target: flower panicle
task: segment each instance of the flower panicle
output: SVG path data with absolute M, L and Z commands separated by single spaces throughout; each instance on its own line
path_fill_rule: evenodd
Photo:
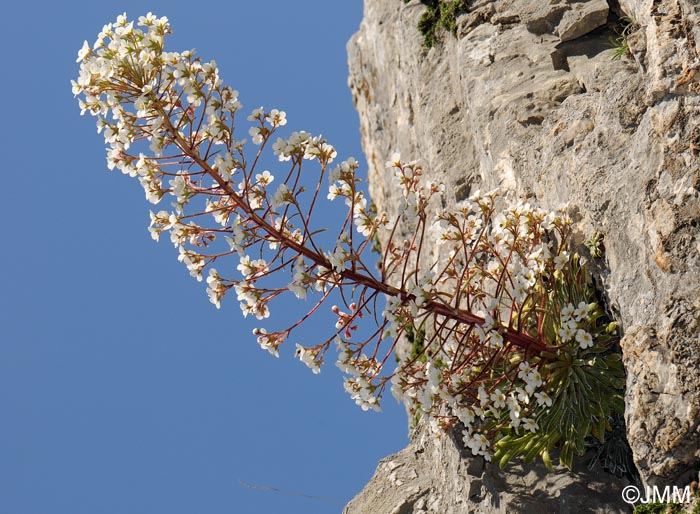
M 256 108 L 247 117 L 246 137 L 239 138 L 239 93 L 223 83 L 215 61 L 204 62 L 192 51 L 166 52 L 166 38 L 172 31 L 167 18 L 148 14 L 132 22 L 124 14 L 103 28 L 93 46 L 86 42 L 78 52 L 79 76 L 71 85 L 82 113 L 94 116 L 107 147 L 107 166 L 139 180 L 149 203 L 171 202 L 170 207 L 150 213 L 149 233 L 156 240 L 166 233 L 193 278 L 205 281 L 210 302 L 220 309 L 228 293 L 234 292 L 243 315 L 269 320 L 273 303 L 288 293 L 310 306 L 294 325 L 273 331 L 258 327 L 254 333 L 260 347 L 275 356 L 297 327 L 321 311 L 329 298 L 340 298 L 344 305 L 329 308 L 336 321 L 325 341 L 311 347 L 296 343 L 296 357 L 317 374 L 332 344 L 337 347 L 336 365 L 345 376 L 345 390 L 362 409 L 378 411 L 386 387 L 417 416 L 424 417 L 437 436 L 458 427 L 466 447 L 475 455 L 506 460 L 519 453 L 502 441 L 523 441 L 523 448 L 541 448 L 528 442 L 560 428 L 551 426 L 552 412 L 561 406 L 563 369 L 569 370 L 590 388 L 599 375 L 575 368 L 585 355 L 601 355 L 613 340 L 601 332 L 602 314 L 584 279 L 577 256 L 569 252 L 572 223 L 565 208 L 549 211 L 522 202 L 507 206 L 499 191 L 478 192 L 446 209 L 444 185 L 428 179 L 420 161 L 403 161 L 397 153 L 386 163 L 399 194 L 396 204 L 381 213 L 368 200 L 357 173 L 360 164 L 352 157 L 334 165 L 338 152 L 324 138 L 300 130 L 283 135 L 288 122 L 284 110 Z M 344 205 L 346 219 L 324 239 L 327 229 L 314 213 L 322 200 Z M 261 170 L 262 156 L 270 146 L 279 168 Z M 376 242 L 380 243 L 377 272 L 369 255 Z M 314 163 L 319 171 L 310 188 L 307 162 Z M 581 436 L 562 433 L 567 442 Z

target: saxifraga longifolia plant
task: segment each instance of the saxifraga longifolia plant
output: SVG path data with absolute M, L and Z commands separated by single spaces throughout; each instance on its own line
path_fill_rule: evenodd
M 472 452 L 504 465 L 511 460 L 540 458 L 551 468 L 550 449 L 559 448 L 559 462 L 569 467 L 590 434 L 603 440 L 611 414 L 622 412 L 623 371 L 618 353 L 612 352 L 616 331 L 600 307 L 577 255 L 569 253 L 571 221 L 563 210 L 549 212 L 522 202 L 503 208 L 505 201 L 497 192 L 478 193 L 448 209 L 442 207 L 443 186 L 425 179 L 420 164 L 394 156 L 387 165 L 402 195 L 391 213 L 369 209 L 352 157 L 333 167 L 337 152 L 325 139 L 300 131 L 280 135 L 288 121 L 283 110 L 258 108 L 249 113 L 247 138 L 238 138 L 242 106 L 235 91 L 222 83 L 215 61 L 204 62 L 191 51 L 166 52 L 164 39 L 172 32 L 167 19 L 147 14 L 134 23 L 123 15 L 104 27 L 94 45 L 85 44 L 79 53 L 80 73 L 72 88 L 82 111 L 94 115 L 107 145 L 108 166 L 139 180 L 151 204 L 171 197 L 171 208 L 151 213 L 151 234 L 156 240 L 166 232 L 193 277 L 206 280 L 208 296 L 218 308 L 226 295 L 235 294 L 243 313 L 272 324 L 271 306 L 290 294 L 304 302 L 309 311 L 290 326 L 254 330 L 259 345 L 274 355 L 300 324 L 330 304 L 336 320 L 326 339 L 314 345 L 296 344 L 296 356 L 317 373 L 335 344 L 337 365 L 345 375 L 345 388 L 361 408 L 377 410 L 386 387 L 414 413 L 425 418 L 436 435 L 457 429 Z M 316 214 L 325 199 L 345 203 L 345 218 L 337 227 L 326 227 Z M 378 267 L 369 256 L 377 235 L 383 243 Z M 273 170 L 261 169 L 269 146 L 278 160 Z

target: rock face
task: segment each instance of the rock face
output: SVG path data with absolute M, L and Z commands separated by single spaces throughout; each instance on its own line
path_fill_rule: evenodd
M 459 441 L 445 438 L 439 440 L 428 430 L 421 426 L 412 435 L 412 443 L 404 450 L 381 461 L 370 483 L 344 510 L 344 514 L 463 514 L 469 512 L 492 514 L 568 513 L 573 514 L 620 514 L 629 512 L 620 498 L 620 492 L 629 482 L 599 471 L 590 471 L 580 462 L 576 464 L 572 473 L 566 470 L 551 474 L 541 464 L 509 466 L 506 471 L 499 470 L 497 466 L 486 465 L 482 459 L 471 458 L 471 452 L 460 447 Z
M 548 209 L 567 203 L 576 222 L 578 251 L 585 255 L 584 240 L 597 230 L 604 235 L 604 257 L 589 260 L 598 283 L 623 330 L 622 353 L 628 374 L 626 394 L 628 437 L 641 478 L 648 484 L 685 486 L 700 468 L 700 81 L 700 4 L 693 0 L 621 0 L 608 5 L 605 1 L 479 0 L 457 20 L 457 38 L 445 34 L 442 43 L 427 52 L 416 26 L 425 7 L 419 1 L 367 0 L 361 29 L 348 44 L 351 88 L 360 117 L 372 196 L 381 211 L 396 201 L 383 163 L 397 150 L 406 159 L 419 158 L 428 172 L 459 200 L 475 190 L 499 189 Z M 545 512 L 523 506 L 527 493 L 552 498 L 552 512 L 585 512 L 567 505 L 576 488 L 597 479 L 581 473 L 537 489 L 547 478 L 536 469 L 516 468 L 505 476 L 463 458 L 451 440 L 434 441 L 420 433 L 406 450 L 382 462 L 370 485 L 346 508 L 347 513 Z M 624 512 L 617 487 L 605 476 L 617 498 L 608 502 L 605 488 L 582 493 L 595 496 L 594 512 Z M 621 31 L 620 15 L 635 21 L 628 31 L 628 53 L 615 61 L 608 40 Z M 521 494 L 513 493 L 514 484 L 528 483 Z M 509 487 L 499 488 L 499 480 L 505 480 Z

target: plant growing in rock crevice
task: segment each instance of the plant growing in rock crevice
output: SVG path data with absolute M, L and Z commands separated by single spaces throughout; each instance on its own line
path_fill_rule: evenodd
M 602 442 L 594 440 L 588 445 L 592 448 L 593 454 L 588 464 L 589 469 L 593 469 L 599 464 L 605 471 L 618 477 L 626 477 L 630 482 L 639 486 L 641 485 L 641 479 L 633 459 L 633 455 L 627 439 L 626 430 L 626 424 L 622 415 L 616 414 L 608 419 L 611 429 L 605 435 L 605 440 Z
M 497 192 L 477 193 L 450 209 L 442 208 L 442 185 L 426 180 L 417 161 L 405 162 L 396 154 L 387 165 L 402 196 L 395 211 L 378 213 L 370 209 L 355 173 L 359 165 L 352 157 L 333 167 L 337 152 L 326 140 L 302 131 L 277 136 L 287 122 L 284 111 L 256 109 L 248 116 L 253 151 L 245 139 L 238 139 L 241 104 L 237 92 L 222 83 L 215 62 L 203 62 L 191 52 L 166 52 L 165 37 L 171 32 L 168 20 L 148 14 L 133 24 L 124 15 L 104 27 L 93 47 L 86 42 L 78 55 L 80 74 L 72 86 L 83 113 L 93 114 L 108 146 L 108 166 L 139 180 L 151 204 L 172 196 L 172 209 L 151 212 L 151 236 L 157 240 L 166 232 L 193 277 L 206 280 L 209 300 L 219 308 L 227 294 L 235 292 L 243 314 L 267 320 L 275 303 L 285 295 L 309 302 L 309 311 L 291 326 L 254 330 L 259 345 L 275 356 L 300 324 L 333 301 L 342 304 L 329 307 L 337 321 L 328 338 L 311 347 L 296 343 L 296 355 L 317 374 L 334 344 L 337 349 L 336 365 L 346 374 L 345 388 L 361 408 L 376 410 L 387 387 L 414 412 L 426 418 L 437 436 L 457 426 L 473 454 L 497 459 L 502 466 L 515 457 L 527 460 L 540 456 L 549 467 L 552 447 L 561 448 L 559 460 L 568 467 L 588 436 L 603 437 L 609 415 L 622 410 L 623 373 L 618 355 L 610 350 L 616 334 L 597 302 L 577 256 L 568 252 L 572 222 L 563 210 L 549 212 L 520 202 L 507 208 Z M 314 216 L 322 199 L 343 199 L 347 212 L 331 243 L 320 235 L 327 228 Z M 377 272 L 367 258 L 377 234 L 384 243 Z M 271 146 L 280 169 L 261 170 L 262 155 Z M 307 189 L 310 163 L 317 163 L 317 177 Z M 327 196 L 321 189 L 326 178 L 330 183 Z
M 423 45 L 426 49 L 430 49 L 438 42 L 439 32 L 443 30 L 455 36 L 457 27 L 456 22 L 457 15 L 468 12 L 472 0 L 451 0 L 447 1 L 435 0 L 422 0 L 420 1 L 428 7 L 422 15 L 418 23 L 418 29 L 424 37 Z M 411 0 L 403 0 L 404 4 L 408 3 Z
M 680 503 L 668 503 L 652 502 L 654 503 L 642 504 L 635 507 L 633 514 L 700 514 L 700 502 L 696 502 L 694 507 L 690 508 L 690 507 Z
M 629 17 L 625 16 L 620 18 L 620 25 L 621 29 L 617 31 L 617 36 L 610 37 L 609 44 L 613 51 L 611 59 L 614 60 L 619 60 L 626 56 L 631 56 L 631 53 L 629 43 L 629 38 L 632 33 L 636 31 L 639 27 L 636 21 Z

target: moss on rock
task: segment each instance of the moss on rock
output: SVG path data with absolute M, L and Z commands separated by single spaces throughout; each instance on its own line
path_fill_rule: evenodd
M 459 15 L 468 11 L 471 0 L 451 0 L 447 1 L 433 0 L 421 0 L 421 3 L 427 6 L 427 10 L 423 14 L 418 23 L 418 28 L 424 38 L 424 47 L 429 49 L 435 45 L 438 41 L 439 33 L 444 30 L 454 35 L 456 34 L 456 19 Z M 410 0 L 404 0 L 405 4 Z

